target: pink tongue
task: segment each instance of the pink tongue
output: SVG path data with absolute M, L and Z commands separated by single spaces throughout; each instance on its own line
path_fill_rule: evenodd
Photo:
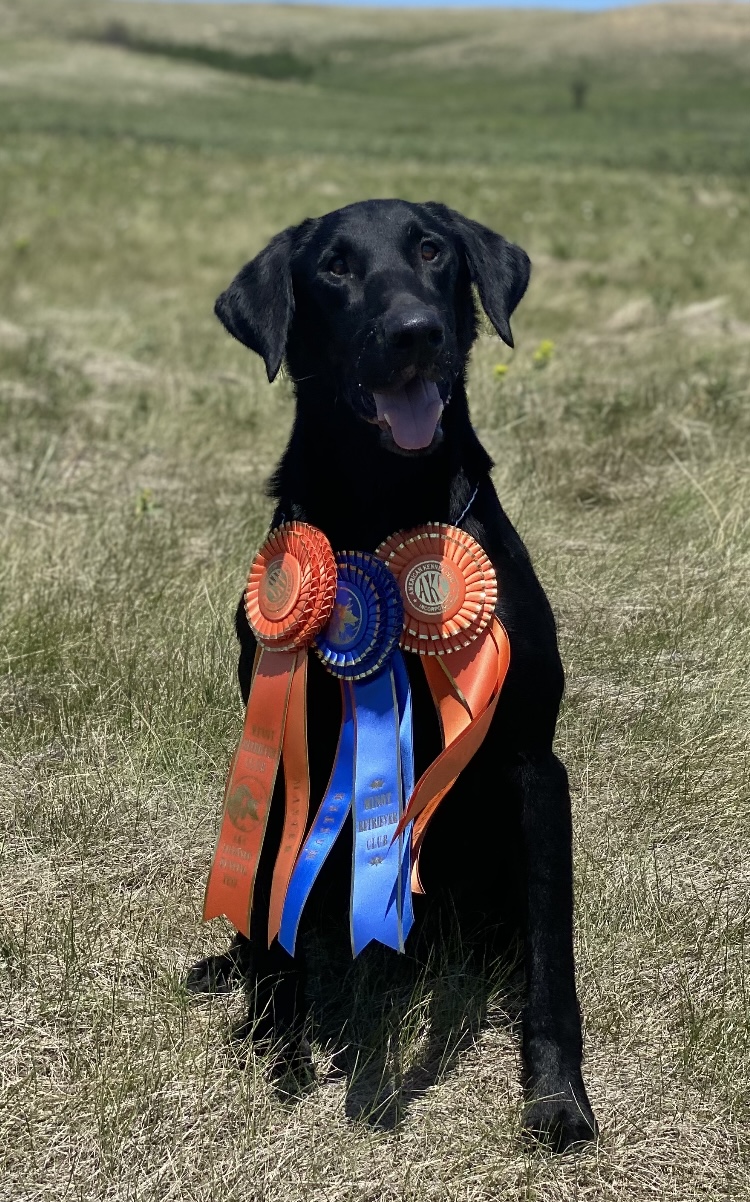
M 432 441 L 443 407 L 437 386 L 434 382 L 424 380 L 420 377 L 416 377 L 405 385 L 392 391 L 374 392 L 378 419 L 389 424 L 394 441 L 403 449 L 414 450 L 426 448 Z

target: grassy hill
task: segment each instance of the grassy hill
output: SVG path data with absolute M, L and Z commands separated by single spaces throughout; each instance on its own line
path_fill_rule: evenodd
M 748 1196 L 748 687 L 750 260 L 750 5 L 669 5 L 601 13 L 409 11 L 147 4 L 112 0 L 0 0 L 0 982 L 2 1013 L 0 1196 L 16 1199 L 462 1200 L 671 1200 Z M 261 364 L 225 336 L 211 315 L 213 299 L 239 266 L 282 225 L 373 194 L 444 200 L 522 243 L 534 260 L 533 284 L 515 320 L 516 352 L 484 334 L 472 359 L 471 400 L 476 426 L 495 459 L 499 494 L 526 539 L 558 615 L 569 686 L 557 744 L 571 772 L 576 836 L 578 962 L 587 1033 L 587 1079 L 604 1135 L 597 1151 L 558 1162 L 519 1144 L 518 993 L 501 970 L 477 981 L 453 947 L 431 973 L 388 999 L 378 972 L 355 965 L 317 991 L 315 1044 L 322 1084 L 294 1102 L 279 1096 L 232 1030 L 243 1010 L 240 998 L 192 1008 L 179 987 L 186 965 L 227 936 L 199 922 L 225 767 L 241 721 L 234 681 L 233 606 L 270 511 L 262 489 L 292 420 L 289 382 L 267 386 Z M 351 998 L 350 1081 L 327 1072 Z M 397 1086 L 384 1107 L 379 1074 Z
M 747 173 L 750 168 L 747 115 L 750 104 L 750 12 L 741 5 L 687 6 L 621 10 L 594 15 L 535 12 L 379 12 L 247 6 L 180 7 L 138 3 L 37 3 L 9 7 L 5 0 L 4 22 L 19 57 L 2 122 L 7 129 L 81 133 L 91 136 L 131 134 L 139 139 L 250 153 L 325 153 L 405 157 L 427 163 L 456 159 L 495 164 L 594 165 Z M 32 65 L 45 63 L 42 79 Z

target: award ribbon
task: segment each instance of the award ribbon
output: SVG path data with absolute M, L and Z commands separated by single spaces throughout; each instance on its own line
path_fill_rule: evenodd
M 279 934 L 280 944 L 293 955 L 301 916 L 316 879 L 350 812 L 354 822 L 350 926 L 354 956 L 374 939 L 401 952 L 413 921 L 410 884 L 411 832 L 403 816 L 414 782 L 411 697 L 406 667 L 397 646 L 404 618 L 400 595 L 395 578 L 374 555 L 346 551 L 335 557 L 338 571 L 335 605 L 330 621 L 316 639 L 313 647 L 328 670 L 342 680 L 342 726 L 333 770 L 323 801 L 294 867 L 283 910 Z
M 285 816 L 282 839 L 273 874 L 269 920 L 269 944 L 275 937 L 291 872 L 304 835 L 309 807 L 306 719 L 307 647 L 330 618 L 335 599 L 336 566 L 331 546 L 322 532 L 305 523 L 289 522 L 272 531 L 252 564 L 245 593 L 245 612 L 259 644 L 241 740 L 232 761 L 225 791 L 222 822 L 205 896 L 204 921 L 223 914 L 248 937 L 254 885 L 279 763 L 283 751 L 286 791 Z
M 432 523 L 414 530 L 395 534 L 378 547 L 377 555 L 392 570 L 398 582 L 404 607 L 404 621 L 400 647 L 423 656 L 424 671 L 440 718 L 443 749 L 419 780 L 395 834 L 413 822 L 412 890 L 423 892 L 419 876 L 419 854 L 429 822 L 444 797 L 481 744 L 491 724 L 509 664 L 510 646 L 506 631 L 493 613 L 497 600 L 497 583 L 493 566 L 481 546 L 460 528 L 443 523 Z

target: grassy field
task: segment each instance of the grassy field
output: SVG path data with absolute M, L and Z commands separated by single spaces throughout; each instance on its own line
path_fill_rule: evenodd
M 0 1094 L 0 1197 L 10 1199 L 188 1199 L 252 1202 L 457 1200 L 667 1202 L 750 1197 L 750 1046 L 748 1035 L 750 534 L 750 5 L 664 6 L 598 14 L 414 12 L 161 5 L 85 0 L 0 0 Z M 571 772 L 575 819 L 579 983 L 587 1030 L 586 1075 L 603 1134 L 597 1149 L 560 1160 L 521 1145 L 517 997 L 501 975 L 477 983 L 451 953 L 415 986 L 407 1028 L 390 1032 L 381 982 L 355 967 L 320 995 L 319 1086 L 289 1101 L 265 1081 L 263 1061 L 233 1036 L 241 998 L 191 1007 L 180 987 L 186 965 L 228 938 L 220 922 L 203 929 L 199 916 L 225 770 L 240 721 L 231 618 L 244 575 L 271 512 L 262 487 L 290 429 L 289 382 L 266 385 L 262 365 L 226 336 L 212 317 L 213 299 L 238 267 L 284 224 L 373 194 L 444 200 L 520 242 L 534 259 L 533 285 L 515 320 L 516 352 L 484 334 L 472 359 L 471 398 L 476 425 L 495 459 L 499 494 L 526 539 L 558 615 L 569 686 L 557 745 Z M 351 1087 L 332 1072 L 329 1036 L 352 1003 L 403 1069 L 398 1124 L 366 1116 L 374 1091 L 367 1063 Z M 492 1005 L 480 1024 L 472 1000 L 489 987 Z

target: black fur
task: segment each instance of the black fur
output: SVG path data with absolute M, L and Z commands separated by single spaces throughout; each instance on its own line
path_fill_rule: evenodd
M 490 475 L 491 461 L 471 426 L 465 388 L 465 364 L 478 327 L 471 284 L 499 335 L 512 347 L 510 316 L 526 290 L 530 267 L 526 254 L 501 236 L 441 205 L 371 200 L 281 232 L 238 276 L 217 302 L 215 311 L 230 333 L 263 357 L 272 380 L 285 355 L 298 401 L 291 438 L 269 486 L 278 503 L 273 522 L 295 518 L 323 529 L 335 549 L 373 550 L 391 533 L 436 519 L 456 523 L 473 497 L 461 526 L 484 546 L 495 567 L 499 584 L 498 614 L 510 635 L 511 665 L 489 736 L 433 819 L 421 860 L 426 899 L 416 899 L 418 926 L 443 906 L 454 908 L 465 931 L 480 931 L 483 951 L 490 955 L 521 930 L 526 976 L 523 1041 L 529 1099 L 525 1127 L 560 1149 L 595 1136 L 596 1127 L 581 1075 L 581 1022 L 574 981 L 571 822 L 567 774 L 551 748 L 564 682 L 552 613 L 523 544 L 497 499 Z M 257 939 L 238 938 L 228 954 L 196 965 L 189 978 L 192 989 L 229 987 L 233 976 L 250 975 L 262 1019 L 255 1034 L 280 1036 L 298 1050 L 304 1027 L 304 963 L 279 949 L 264 950 L 265 904 L 280 815 L 278 793 L 256 898 Z M 438 383 L 446 403 L 441 429 L 424 453 L 402 453 L 375 423 L 372 390 L 393 385 L 415 369 Z M 331 764 L 340 716 L 338 684 L 310 657 L 311 776 L 316 797 L 321 797 Z M 416 745 L 419 771 L 438 750 L 436 722 L 416 657 L 407 656 L 416 696 Z M 349 852 L 343 847 L 324 868 L 317 892 L 347 930 Z M 241 646 L 239 673 L 243 697 L 247 697 L 255 643 L 240 605 L 236 624 Z M 390 337 L 393 326 L 411 331 L 423 317 L 441 345 Z

